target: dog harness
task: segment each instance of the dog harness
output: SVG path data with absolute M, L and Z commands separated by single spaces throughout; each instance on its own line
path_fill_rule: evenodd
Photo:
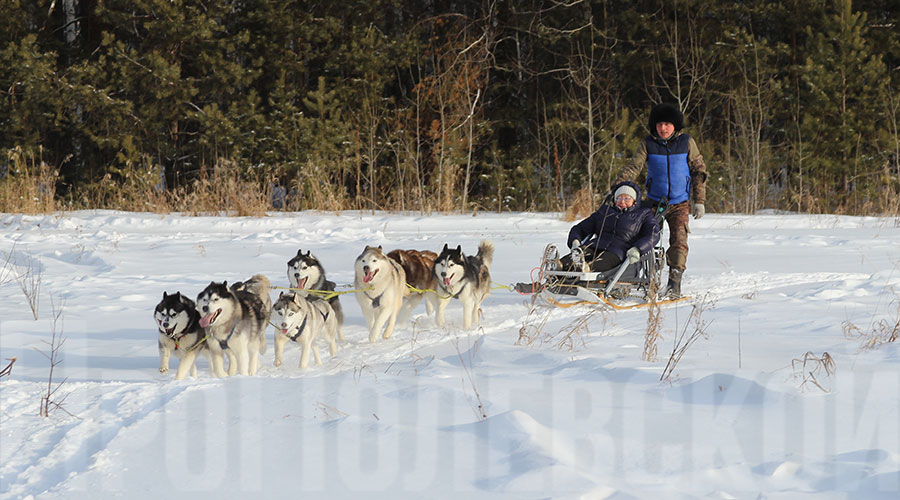
M 303 321 L 299 327 L 297 334 L 293 335 L 294 336 L 289 336 L 289 339 L 294 342 L 297 342 L 297 340 L 302 334 L 305 329 L 307 323 L 308 315 L 305 315 Z M 327 320 L 329 313 L 327 312 L 323 313 L 319 312 L 323 317 L 323 321 Z
M 308 315 L 304 316 L 304 317 L 303 321 L 299 327 L 298 330 L 297 334 L 293 335 L 294 336 L 289 336 L 290 340 L 297 343 L 297 339 L 302 335 L 307 323 Z
M 380 300 L 384 294 L 384 290 L 378 297 L 373 298 L 369 296 L 367 292 L 364 291 L 364 294 L 371 300 L 373 309 L 374 308 L 376 308 L 380 307 Z
M 450 298 L 458 299 L 462 292 L 468 284 L 468 282 L 464 282 L 462 287 L 460 289 L 456 294 L 453 294 L 452 291 L 439 282 L 439 287 L 447 293 L 449 294 Z
M 228 343 L 231 337 L 232 337 L 236 330 L 237 324 L 238 324 L 240 320 L 236 320 L 233 327 L 232 327 L 231 331 L 224 341 L 222 340 L 218 340 L 220 345 L 221 350 L 223 350 L 223 351 L 228 349 Z

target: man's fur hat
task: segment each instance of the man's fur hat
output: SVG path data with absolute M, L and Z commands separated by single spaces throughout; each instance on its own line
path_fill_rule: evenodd
M 667 103 L 661 103 L 654 106 L 651 110 L 648 126 L 651 134 L 656 136 L 656 125 L 660 122 L 668 122 L 674 125 L 675 132 L 682 130 L 684 126 L 684 118 L 682 113 L 675 105 Z

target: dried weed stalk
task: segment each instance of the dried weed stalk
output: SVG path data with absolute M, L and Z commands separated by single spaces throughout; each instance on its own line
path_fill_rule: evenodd
M 709 325 L 709 323 L 702 319 L 703 313 L 708 309 L 714 306 L 714 302 L 710 300 L 708 293 L 693 304 L 690 316 L 679 334 L 675 338 L 673 349 L 669 357 L 665 368 L 659 380 L 669 382 L 680 360 L 693 343 L 702 338 L 708 338 L 706 331 Z M 688 329 L 692 329 L 689 335 Z
M 12 367 L 18 358 L 14 357 L 12 358 L 7 358 L 7 361 L 9 361 L 8 365 L 1 370 L 0 371 L 0 378 L 5 377 L 3 376 L 10 377 L 11 375 Z
M 825 376 L 830 376 L 834 374 L 836 370 L 836 366 L 834 360 L 828 352 L 824 352 L 821 357 L 818 357 L 808 350 L 801 358 L 796 358 L 792 360 L 793 377 L 800 382 L 800 388 L 803 389 L 806 385 L 810 383 L 826 393 L 831 393 L 830 389 L 823 387 L 819 379 L 824 371 Z
M 21 267 L 25 270 L 21 272 L 17 270 L 15 264 L 13 267 L 15 278 L 21 289 L 32 312 L 34 320 L 38 320 L 38 316 L 40 289 L 42 278 L 42 269 L 39 262 L 36 263 L 35 259 L 31 255 L 27 255 L 27 262 Z
M 842 322 L 842 328 L 845 338 L 852 340 L 859 341 L 860 345 L 858 351 L 871 350 L 876 348 L 885 343 L 895 342 L 900 336 L 900 300 L 893 301 L 897 306 L 897 310 L 893 319 L 882 319 L 872 324 L 871 330 L 865 331 L 850 321 L 849 320 Z
M 472 348 L 468 351 L 469 355 L 468 365 L 459 348 L 459 336 L 455 339 L 454 344 L 462 367 L 466 378 L 461 380 L 463 387 L 463 391 L 466 392 L 465 383 L 467 379 L 475 399 L 474 401 L 470 399 L 467 392 L 466 396 L 474 413 L 479 420 L 483 421 L 487 419 L 487 415 L 478 390 L 476 386 L 472 370 L 473 362 L 471 358 L 472 354 L 476 352 L 480 346 L 483 340 L 483 336 L 479 336 Z
M 548 309 L 541 310 L 536 303 L 534 299 L 537 295 L 536 293 L 532 298 L 528 313 L 523 321 L 523 323 L 519 330 L 519 336 L 515 345 L 533 346 L 541 337 L 551 314 L 552 310 Z
M 661 308 L 658 302 L 658 295 L 660 284 L 658 279 L 652 279 L 648 291 L 648 310 L 647 329 L 645 335 L 642 357 L 643 361 L 653 362 L 657 361 L 658 348 L 657 343 L 662 338 L 661 333 L 662 313 Z
M 64 304 L 56 305 L 51 298 L 51 309 L 52 313 L 51 326 L 51 340 L 43 342 L 49 346 L 48 352 L 35 349 L 50 362 L 46 392 L 41 397 L 39 415 L 47 418 L 52 410 L 61 410 L 70 415 L 74 416 L 63 407 L 64 403 L 69 394 L 58 397 L 57 393 L 62 386 L 66 382 L 67 378 L 54 385 L 54 369 L 62 362 L 61 351 L 66 339 L 63 335 L 63 328 L 61 320 Z

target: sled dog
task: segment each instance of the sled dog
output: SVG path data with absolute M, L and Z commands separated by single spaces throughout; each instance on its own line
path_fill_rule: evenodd
M 437 254 L 431 251 L 405 250 L 396 249 L 389 252 L 387 256 L 400 264 L 405 273 L 406 282 L 409 286 L 419 290 L 430 290 L 421 292 L 410 289 L 408 295 L 404 301 L 404 305 L 399 316 L 400 324 L 404 323 L 409 317 L 412 311 L 424 298 L 426 302 L 426 311 L 428 315 L 432 315 L 437 304 L 437 296 L 434 291 L 437 285 L 437 280 L 433 270 L 434 262 Z
M 261 274 L 256 274 L 246 281 L 233 283 L 230 287 L 233 291 L 242 291 L 249 292 L 259 297 L 263 304 L 263 309 L 267 319 L 272 309 L 272 302 L 269 293 L 271 288 L 271 284 L 267 277 Z
M 438 302 L 436 316 L 436 323 L 440 326 L 445 326 L 444 311 L 451 298 L 458 298 L 463 304 L 463 325 L 466 330 L 481 323 L 481 304 L 490 291 L 491 279 L 489 269 L 492 262 L 494 250 L 493 244 L 489 241 L 481 241 L 476 256 L 466 256 L 459 245 L 456 249 L 451 249 L 445 244 L 442 251 L 435 260 L 433 272 L 438 282 Z
M 365 250 L 358 256 L 355 262 L 355 275 L 354 284 L 356 298 L 359 303 L 369 331 L 369 341 L 374 343 L 384 328 L 383 338 L 388 339 L 392 336 L 397 317 L 403 305 L 403 300 L 407 294 L 406 277 L 402 266 L 384 254 L 381 247 L 374 247 L 366 246 Z
M 200 352 L 209 358 L 209 352 L 204 338 L 203 331 L 199 324 L 200 316 L 196 309 L 193 301 L 177 292 L 171 295 L 163 292 L 162 299 L 155 309 L 154 316 L 158 329 L 158 342 L 160 357 L 160 373 L 168 373 L 170 357 L 173 352 L 179 359 L 179 364 L 176 373 L 176 380 L 183 380 L 190 371 L 192 377 L 197 378 L 197 369 L 195 363 L 196 357 Z
M 271 323 L 277 328 L 274 336 L 275 352 L 274 366 L 281 366 L 283 361 L 283 350 L 285 345 L 289 340 L 300 344 L 302 348 L 299 368 L 306 369 L 309 363 L 309 355 L 311 350 L 317 364 L 322 364 L 316 342 L 317 338 L 324 338 L 328 343 L 331 356 L 335 356 L 337 350 L 336 339 L 338 326 L 336 315 L 328 301 L 314 297 L 307 298 L 298 293 L 281 293 L 274 305 L 271 317 Z
M 302 249 L 298 249 L 297 255 L 288 261 L 287 273 L 291 288 L 298 289 L 335 291 L 335 283 L 326 279 L 325 271 L 319 260 L 308 251 L 304 254 Z M 342 308 L 338 296 L 334 296 L 327 299 L 336 316 L 338 327 L 338 338 L 343 341 L 344 337 L 342 329 L 344 318 Z M 296 289 L 302 296 L 306 297 L 310 294 Z
M 265 331 L 269 313 L 264 304 L 268 296 L 268 290 L 262 297 L 248 290 L 261 287 L 261 280 L 257 279 L 257 285 L 235 287 L 242 289 L 235 290 L 228 287 L 227 282 L 218 283 L 212 282 L 197 296 L 196 308 L 202 317 L 198 322 L 204 331 L 212 360 L 211 369 L 215 376 L 223 378 L 226 374 L 224 367 L 224 358 L 226 354 L 229 359 L 228 375 L 239 373 L 243 375 L 252 375 L 257 372 L 259 365 L 259 354 L 266 352 Z

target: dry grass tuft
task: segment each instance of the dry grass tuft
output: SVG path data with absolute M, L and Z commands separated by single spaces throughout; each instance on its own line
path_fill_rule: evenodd
M 592 214 L 594 210 L 593 197 L 591 193 L 585 187 L 576 193 L 572 201 L 566 209 L 563 218 L 566 221 L 573 221 L 584 218 Z
M 881 319 L 877 321 L 872 320 L 871 324 L 867 330 L 862 329 L 849 320 L 842 322 L 842 328 L 845 338 L 861 342 L 858 351 L 871 350 L 875 349 L 884 344 L 895 342 L 900 336 L 900 298 L 896 298 L 890 303 L 895 307 L 893 318 L 887 319 Z
M 831 389 L 827 389 L 818 381 L 824 372 L 824 376 L 830 376 L 834 374 L 836 370 L 835 362 L 829 353 L 825 352 L 819 357 L 815 356 L 811 351 L 807 351 L 801 358 L 796 358 L 792 360 L 792 367 L 795 380 L 800 381 L 800 388 L 803 389 L 808 384 L 812 384 L 824 392 L 829 393 Z
M 9 171 L 0 180 L 0 212 L 33 214 L 48 213 L 57 210 L 56 198 L 56 184 L 59 172 L 42 161 L 39 149 L 36 154 L 24 151 L 18 147 L 8 151 L 8 159 Z

